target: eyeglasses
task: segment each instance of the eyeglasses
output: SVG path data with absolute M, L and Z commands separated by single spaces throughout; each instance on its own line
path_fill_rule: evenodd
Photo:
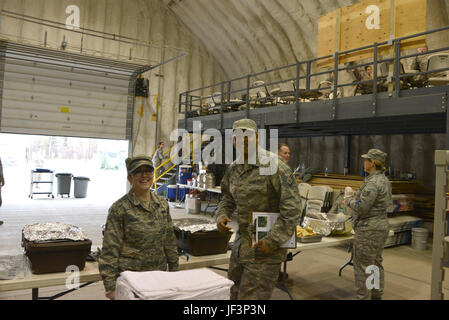
M 152 169 L 151 171 L 147 170 L 143 170 L 141 171 L 137 171 L 132 174 L 135 176 L 143 177 L 145 175 L 153 175 L 154 171 Z

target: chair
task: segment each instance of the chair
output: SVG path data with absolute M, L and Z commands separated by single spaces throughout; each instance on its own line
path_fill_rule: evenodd
M 312 186 L 308 192 L 306 204 L 306 216 L 317 218 L 321 212 L 325 211 L 325 210 L 330 208 L 330 203 L 332 198 L 333 190 L 331 187 L 325 186 Z
M 222 92 L 214 92 L 211 97 L 209 101 L 208 99 L 209 108 L 209 114 L 216 114 L 220 113 L 221 99 Z
M 440 85 L 449 84 L 449 70 L 431 73 L 430 71 L 445 68 L 449 68 L 449 54 L 445 53 L 441 53 L 439 54 L 431 55 L 428 60 L 427 68 L 428 76 L 428 85 Z
M 301 214 L 300 221 L 299 225 L 301 225 L 305 215 L 306 211 L 308 193 L 312 186 L 310 184 L 306 183 L 300 183 L 298 186 L 298 188 L 302 204 L 301 208 L 300 209 Z
M 325 80 L 320 82 L 318 87 L 319 89 L 323 88 L 327 88 L 319 91 L 324 95 L 321 97 L 328 99 L 330 94 L 332 93 L 332 88 L 333 84 L 331 81 Z
M 302 198 L 306 200 L 307 200 L 308 195 L 309 191 L 310 190 L 312 186 L 310 184 L 306 183 L 300 183 L 298 186 L 299 193 L 301 197 Z
M 266 85 L 264 81 L 255 81 L 253 85 L 257 87 L 258 88 L 255 88 L 257 95 L 257 96 L 259 99 L 260 106 L 263 107 L 269 105 L 271 105 L 272 99 L 270 98 L 270 94 Z

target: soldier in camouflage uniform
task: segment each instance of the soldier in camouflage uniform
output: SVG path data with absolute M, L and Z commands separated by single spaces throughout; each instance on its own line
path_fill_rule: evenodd
M 301 202 L 296 181 L 290 168 L 274 154 L 260 148 L 255 165 L 246 160 L 244 164 L 237 164 L 237 159 L 229 166 L 221 182 L 222 199 L 217 212 L 218 229 L 222 232 L 226 232 L 230 229 L 226 224 L 231 221 L 232 215 L 236 209 L 239 229 L 233 245 L 227 277 L 235 283 L 231 290 L 231 299 L 269 299 L 271 295 L 279 275 L 281 264 L 286 258 L 287 249 L 280 248 L 293 234 L 299 221 Z M 280 213 L 279 217 L 270 232 L 253 247 L 250 243 L 250 232 L 255 229 L 250 220 L 251 212 L 276 212 Z M 257 125 L 251 119 L 242 119 L 234 122 L 233 129 L 251 131 L 248 140 L 255 139 L 257 145 Z M 277 163 L 278 168 L 268 175 L 261 174 L 261 169 L 269 167 L 267 159 Z M 245 159 L 248 159 L 248 145 L 245 145 Z
M 169 206 L 165 199 L 154 194 L 150 189 L 153 179 L 154 168 L 150 158 L 144 155 L 126 159 L 126 163 L 131 190 L 110 207 L 105 230 L 101 255 L 99 259 L 99 270 L 102 277 L 107 297 L 111 299 L 115 299 L 115 290 L 116 280 L 120 273 L 127 270 L 132 271 L 146 271 L 161 270 L 178 271 L 178 260 L 177 247 L 174 234 L 172 220 L 169 213 Z
M 382 254 L 383 248 L 389 233 L 389 224 L 387 218 L 387 208 L 391 203 L 391 185 L 388 179 L 384 174 L 387 154 L 377 149 L 370 149 L 367 154 L 363 155 L 364 161 L 364 168 L 369 174 L 364 183 L 355 195 L 344 200 L 345 204 L 350 208 L 354 218 L 354 228 L 355 234 L 353 248 L 353 259 L 357 299 L 381 299 L 383 293 L 384 283 L 384 271 L 382 265 Z M 368 266 L 377 266 L 379 273 L 379 288 L 368 289 L 366 282 L 371 273 L 367 274 L 366 271 Z

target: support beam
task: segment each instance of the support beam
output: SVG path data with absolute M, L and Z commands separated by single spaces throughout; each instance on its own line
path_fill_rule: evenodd
M 350 172 L 350 164 L 351 146 L 351 137 L 352 136 L 348 135 L 344 137 L 344 169 L 346 172 L 344 173 L 349 174 Z

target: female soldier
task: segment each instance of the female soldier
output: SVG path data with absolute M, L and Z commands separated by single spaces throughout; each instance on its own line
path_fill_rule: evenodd
M 386 158 L 387 154 L 377 149 L 370 149 L 367 154 L 361 155 L 364 160 L 364 169 L 369 174 L 364 183 L 355 195 L 345 199 L 344 201 L 347 206 L 353 210 L 355 234 L 353 248 L 353 259 L 357 295 L 357 299 L 381 299 L 383 293 L 384 283 L 384 271 L 382 265 L 382 251 L 389 232 L 389 226 L 387 218 L 387 208 L 391 203 L 391 185 L 388 179 L 384 174 Z
M 126 165 L 128 173 L 128 180 L 132 186 L 130 192 L 118 200 L 110 207 L 105 230 L 101 255 L 99 259 L 99 270 L 102 277 L 107 297 L 115 300 L 115 290 L 116 280 L 122 271 L 126 270 L 133 271 L 150 271 L 157 270 L 166 271 L 168 266 L 168 271 L 178 271 L 178 260 L 177 247 L 174 235 L 172 220 L 170 216 L 168 203 L 162 198 L 151 192 L 150 188 L 152 184 L 154 169 L 151 159 L 145 155 L 126 159 Z

